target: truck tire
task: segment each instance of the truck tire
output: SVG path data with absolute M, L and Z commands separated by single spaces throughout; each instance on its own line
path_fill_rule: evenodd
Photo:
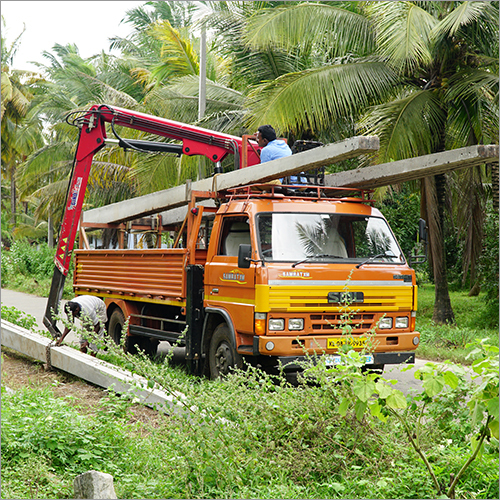
M 154 358 L 157 354 L 159 342 L 158 340 L 145 337 L 141 337 L 137 343 L 141 350 L 143 350 L 146 355 L 152 358 Z
M 123 333 L 123 327 L 125 323 L 125 317 L 123 313 L 120 309 L 115 309 L 112 313 L 109 322 L 108 332 L 109 334 L 117 345 L 120 345 Z M 124 344 L 123 349 L 125 353 L 133 354 L 137 353 L 136 343 L 137 341 L 136 337 L 128 336 L 127 334 Z
M 108 333 L 111 337 L 115 343 L 115 344 L 120 345 L 122 334 L 123 326 L 125 322 L 125 318 L 124 315 L 120 309 L 115 309 L 112 313 L 109 320 Z
M 229 328 L 226 323 L 221 323 L 215 330 L 210 342 L 209 355 L 210 377 L 214 380 L 229 374 L 232 369 L 243 367 L 243 363 L 241 355 L 237 353 L 235 348 L 232 342 Z

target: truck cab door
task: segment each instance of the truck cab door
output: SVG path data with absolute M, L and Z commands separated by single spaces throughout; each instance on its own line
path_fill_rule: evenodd
M 211 307 L 224 309 L 230 316 L 237 334 L 253 335 L 255 295 L 255 266 L 244 269 L 238 267 L 238 254 L 240 244 L 252 244 L 251 228 L 248 217 L 240 215 L 236 216 L 227 215 L 222 219 L 215 250 L 211 262 L 207 263 L 205 276 L 206 292 L 205 298 L 207 307 Z

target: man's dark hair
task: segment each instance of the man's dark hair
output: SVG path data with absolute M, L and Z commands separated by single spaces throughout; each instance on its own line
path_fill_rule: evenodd
M 66 312 L 68 314 L 71 312 L 73 315 L 78 316 L 81 311 L 81 305 L 76 302 L 70 301 L 68 302 L 67 302 L 65 306 Z
M 276 133 L 274 129 L 271 125 L 263 125 L 258 128 L 258 132 L 260 132 L 262 137 L 270 142 L 276 139 Z

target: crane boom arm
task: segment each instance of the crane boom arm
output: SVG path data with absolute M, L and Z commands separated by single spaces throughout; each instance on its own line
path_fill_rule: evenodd
M 72 123 L 80 128 L 78 143 L 67 195 L 67 199 L 55 257 L 55 269 L 44 319 L 44 324 L 54 336 L 60 335 L 54 317 L 63 293 L 64 282 L 68 272 L 83 205 L 84 198 L 94 155 L 106 144 L 106 123 L 110 124 L 113 132 L 120 140 L 119 144 L 123 147 L 145 151 L 176 151 L 174 144 L 171 150 L 167 144 L 123 139 L 116 134 L 115 126 L 125 127 L 166 138 L 182 141 L 182 153 L 188 155 L 202 155 L 214 162 L 221 162 L 230 152 L 235 158 L 235 169 L 259 163 L 259 157 L 256 149 L 239 137 L 226 134 L 179 122 L 107 105 L 94 105 L 88 111 L 76 113 Z M 242 157 L 246 157 L 246 165 L 242 164 Z M 243 147 L 247 150 L 243 156 Z

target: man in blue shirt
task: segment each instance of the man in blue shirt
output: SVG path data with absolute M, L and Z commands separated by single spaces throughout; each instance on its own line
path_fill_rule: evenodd
M 270 125 L 263 125 L 258 128 L 256 135 L 256 139 L 260 147 L 262 148 L 260 154 L 260 162 L 262 163 L 289 156 L 293 153 L 290 148 L 284 140 L 278 140 L 274 128 Z M 290 176 L 290 182 L 295 183 L 299 182 L 298 176 Z M 300 181 L 302 183 L 307 183 L 307 179 L 301 176 Z M 280 179 L 282 183 L 284 179 Z
M 261 164 L 262 163 L 289 156 L 293 153 L 285 141 L 277 139 L 275 129 L 270 125 L 263 125 L 258 128 L 256 139 L 259 145 L 262 149 L 260 155 Z

